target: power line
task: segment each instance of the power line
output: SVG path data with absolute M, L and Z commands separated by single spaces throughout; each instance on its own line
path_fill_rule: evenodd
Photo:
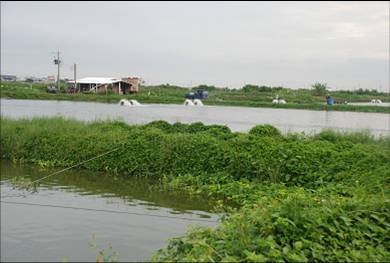
M 4 201 L 0 200 L 0 202 L 4 203 L 13 204 L 26 205 L 46 207 L 54 207 L 59 208 L 74 209 L 88 211 L 102 212 L 122 214 L 127 214 L 143 216 L 147 216 L 164 218 L 179 219 L 191 221 L 208 222 L 218 222 L 214 220 L 190 219 L 192 218 L 177 217 L 160 215 L 140 213 L 122 211 L 108 210 L 100 209 L 84 208 L 68 206 L 54 205 L 43 204 L 37 203 L 26 203 L 20 202 Z M 25 186 L 28 186 L 52 176 L 61 173 L 78 166 L 82 164 L 98 158 L 113 152 L 119 150 L 122 146 L 116 148 L 89 159 L 72 166 L 50 174 L 39 179 L 32 181 Z M 19 195 L 4 195 L 0 196 L 1 199 L 9 197 L 13 197 L 24 196 L 21 194 Z M 5 194 L 13 191 L 13 189 L 6 192 Z
M 162 218 L 177 219 L 191 221 L 206 222 L 210 222 L 215 223 L 219 221 L 217 220 L 197 219 L 191 218 L 179 217 L 164 215 L 149 214 L 145 213 L 140 213 L 124 211 L 111 210 L 99 209 L 87 208 L 79 207 L 67 206 L 57 205 L 53 205 L 37 203 L 14 202 L 12 202 L 14 201 L 0 201 L 2 203 L 12 204 L 23 205 L 38 206 L 42 207 L 61 208 L 79 210 L 87 211 L 100 212 L 112 213 L 121 214 L 128 214 L 132 215 L 145 216 Z
M 78 166 L 85 163 L 101 157 L 108 154 L 118 150 L 123 146 L 121 146 L 109 151 L 89 159 L 74 165 L 70 167 L 65 168 L 61 170 L 50 174 L 39 179 L 33 181 L 25 185 L 25 187 L 27 187 L 35 183 L 45 179 L 52 176 L 63 172 Z M 0 198 L 4 198 L 9 197 L 11 196 L 2 195 Z M 5 193 L 5 194 L 10 192 L 13 190 L 10 190 Z

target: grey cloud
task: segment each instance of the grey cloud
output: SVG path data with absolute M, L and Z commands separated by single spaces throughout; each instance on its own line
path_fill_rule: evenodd
M 1 69 L 3 74 L 31 75 L 42 76 L 55 74 L 51 51 L 62 49 L 64 62 L 63 71 L 65 76 L 72 77 L 71 63 L 78 62 L 79 76 L 109 76 L 136 75 L 144 78 L 149 84 L 168 83 L 186 85 L 203 83 L 237 88 L 247 83 L 282 85 L 295 88 L 307 86 L 316 81 L 323 81 L 336 88 L 376 88 L 389 89 L 388 65 L 389 61 L 389 4 L 385 2 L 323 2 L 319 3 L 307 2 L 177 2 L 11 2 L 3 1 L 1 5 Z

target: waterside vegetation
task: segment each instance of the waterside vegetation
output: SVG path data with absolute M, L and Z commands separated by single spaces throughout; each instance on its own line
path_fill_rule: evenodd
M 232 132 L 225 126 L 197 123 L 187 124 L 158 121 L 143 125 L 128 125 L 118 121 L 86 123 L 58 118 L 37 118 L 30 120 L 15 120 L 1 118 L 1 157 L 16 162 L 26 162 L 46 166 L 68 167 L 107 151 L 118 148 L 115 152 L 100 159 L 85 163 L 81 167 L 94 171 L 106 171 L 126 177 L 133 176 L 145 176 L 160 179 L 164 187 L 184 190 L 192 194 L 201 193 L 219 197 L 221 201 L 219 208 L 228 213 L 216 229 L 203 227 L 193 229 L 183 236 L 172 239 L 166 247 L 158 251 L 150 258 L 154 261 L 229 261 L 374 261 L 381 262 L 390 260 L 390 215 L 389 185 L 390 181 L 390 137 L 373 138 L 369 133 L 353 133 L 343 134 L 328 130 L 315 135 L 293 134 L 282 135 L 277 129 L 268 125 L 260 125 L 253 128 L 247 133 Z M 233 206 L 222 205 L 230 202 Z

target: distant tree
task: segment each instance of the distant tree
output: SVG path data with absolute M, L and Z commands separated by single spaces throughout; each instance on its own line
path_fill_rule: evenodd
M 280 91 L 284 89 L 284 87 L 280 86 L 276 86 L 278 87 L 272 87 L 271 89 L 273 90 Z
M 245 92 L 253 92 L 258 90 L 260 88 L 256 85 L 251 84 L 247 84 L 241 89 Z
M 206 91 L 210 91 L 208 92 L 216 90 L 216 87 L 215 86 L 211 86 L 203 84 L 200 85 L 192 89 L 194 90 L 201 89 Z
M 386 95 L 386 93 L 380 92 L 379 92 L 375 89 L 372 90 L 359 88 L 358 90 L 354 91 L 354 93 L 361 95 Z
M 326 83 L 316 83 L 313 85 L 312 86 L 314 94 L 315 95 L 319 96 L 324 95 L 326 95 L 327 91 L 328 88 Z
M 258 87 L 258 90 L 261 92 L 268 92 L 272 91 L 272 87 L 270 87 L 262 85 L 263 86 Z
M 361 95 L 365 93 L 365 91 L 361 88 L 360 88 L 355 92 L 360 95 Z
M 263 92 L 270 92 L 274 90 L 278 91 L 283 89 L 283 87 L 278 87 L 264 86 L 266 85 L 259 86 L 251 84 L 247 84 L 241 89 L 245 92 L 256 92 L 254 91 Z

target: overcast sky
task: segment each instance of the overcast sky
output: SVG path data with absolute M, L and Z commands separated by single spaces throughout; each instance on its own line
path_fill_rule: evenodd
M 143 78 L 147 84 L 168 83 L 189 86 L 203 83 L 223 87 L 238 88 L 247 83 L 276 86 L 281 85 L 292 88 L 308 87 L 315 82 L 324 82 L 337 89 L 350 89 L 361 88 L 389 90 L 389 2 L 209 2 L 12 2 L 2 1 L 1 6 L 1 73 L 22 76 L 46 76 L 56 74 L 56 68 L 52 61 L 54 56 L 51 52 L 60 49 L 64 63 L 61 69 L 64 77 L 73 77 L 72 68 L 74 61 L 78 66 L 78 77 L 113 77 L 136 76 Z

